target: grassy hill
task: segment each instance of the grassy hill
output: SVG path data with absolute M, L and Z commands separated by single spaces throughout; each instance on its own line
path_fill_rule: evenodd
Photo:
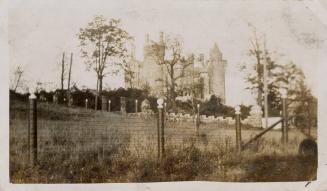
M 69 108 L 61 105 L 38 103 L 38 140 L 39 164 L 34 167 L 29 167 L 27 163 L 28 103 L 17 100 L 10 100 L 10 173 L 11 181 L 15 183 L 80 183 L 103 182 L 128 182 L 161 181 L 201 180 L 216 181 L 298 181 L 310 180 L 316 178 L 316 158 L 302 158 L 297 155 L 299 143 L 306 137 L 295 129 L 289 132 L 289 144 L 285 147 L 280 143 L 281 132 L 275 130 L 268 133 L 256 142 L 247 150 L 239 154 L 235 150 L 234 141 L 236 132 L 232 126 L 224 127 L 213 125 L 201 125 L 199 139 L 194 136 L 194 123 L 168 123 L 165 130 L 166 150 L 165 158 L 157 160 L 157 124 L 155 118 L 145 119 L 141 117 L 125 117 L 117 113 L 111 113 L 80 108 Z M 242 140 L 247 141 L 261 130 L 247 129 L 242 129 Z

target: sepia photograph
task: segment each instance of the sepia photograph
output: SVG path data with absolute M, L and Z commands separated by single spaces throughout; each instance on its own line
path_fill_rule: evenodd
M 8 36 L 9 98 L 9 181 L 13 184 L 29 184 L 126 183 L 198 181 L 223 182 L 309 182 L 317 180 L 318 158 L 318 112 L 319 102 L 318 65 L 322 63 L 321 52 L 326 49 L 327 28 L 311 8 L 312 1 L 252 0 L 221 1 L 211 0 L 144 1 L 138 0 L 111 1 L 101 0 L 92 1 L 16 0 L 8 4 Z M 326 9 L 327 3 L 320 3 Z

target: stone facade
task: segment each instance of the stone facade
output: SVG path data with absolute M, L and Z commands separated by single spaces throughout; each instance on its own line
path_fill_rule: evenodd
M 186 59 L 186 63 L 179 63 L 179 66 L 176 66 L 175 75 L 178 76 L 183 72 L 183 76 L 176 81 L 178 95 L 176 99 L 183 101 L 189 100 L 194 97 L 201 100 L 208 100 L 213 95 L 219 96 L 224 104 L 225 102 L 225 69 L 227 61 L 223 59 L 222 54 L 216 43 L 210 51 L 209 58 L 205 58 L 204 53 L 197 56 L 193 55 L 189 55 Z M 129 63 L 134 74 L 134 78 L 128 82 L 126 80 L 125 84 L 137 88 L 143 88 L 146 86 L 150 87 L 151 94 L 157 96 L 164 96 L 167 92 L 167 88 L 166 84 L 169 83 L 169 79 L 166 65 L 159 65 L 158 55 L 162 57 L 165 55 L 164 34 L 160 33 L 159 42 L 151 41 L 147 35 L 143 53 L 143 61 L 138 61 L 134 55 L 134 48 L 132 51 L 132 57 Z M 197 89 L 197 91 L 194 95 L 194 87 L 202 87 Z M 182 64 L 187 64 L 185 68 Z M 184 68 L 183 71 L 179 68 Z

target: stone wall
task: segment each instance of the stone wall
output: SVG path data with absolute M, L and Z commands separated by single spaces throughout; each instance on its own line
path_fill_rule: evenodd
M 218 117 L 212 116 L 200 115 L 200 120 L 202 124 L 214 124 L 212 123 L 225 124 L 229 126 L 236 124 L 235 123 L 235 118 L 231 117 L 227 117 L 217 116 Z M 167 113 L 166 115 L 166 119 L 168 122 L 185 123 L 190 122 L 194 123 L 196 119 L 196 115 L 187 114 L 179 113 Z M 140 117 L 145 119 L 150 118 L 154 118 L 156 117 L 155 113 L 140 112 L 138 113 L 129 113 L 128 116 Z M 244 120 L 240 120 L 243 125 L 248 125 L 254 127 L 258 127 L 257 119 L 252 119 L 254 118 L 250 116 Z M 270 120 L 270 121 L 275 122 L 276 120 L 275 118 Z M 263 127 L 261 126 L 259 126 L 259 127 Z

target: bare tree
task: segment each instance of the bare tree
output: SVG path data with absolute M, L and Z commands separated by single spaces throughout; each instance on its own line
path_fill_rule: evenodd
M 255 65 L 256 75 L 254 76 L 247 75 L 247 81 L 253 84 L 255 84 L 255 86 L 249 89 L 256 89 L 257 93 L 257 104 L 262 107 L 263 106 L 262 102 L 263 88 L 263 66 L 264 52 L 262 48 L 263 48 L 257 35 L 256 27 L 250 24 L 253 30 L 253 36 L 251 40 L 250 38 L 251 47 L 249 51 L 249 55 L 254 57 L 255 59 Z
M 164 41 L 164 51 L 161 50 L 161 48 L 162 44 L 158 43 L 156 47 L 157 47 L 155 52 L 158 59 L 158 64 L 161 65 L 165 66 L 167 72 L 165 78 L 167 78 L 166 80 L 162 79 L 160 80 L 165 81 L 165 85 L 167 86 L 167 97 L 169 100 L 173 109 L 176 109 L 177 85 L 176 81 L 184 76 L 184 70 L 190 65 L 194 63 L 188 62 L 182 55 L 182 41 L 180 38 L 176 37 L 171 37 L 167 36 Z
M 13 91 L 17 92 L 16 91 L 17 89 L 21 84 L 21 80 L 24 73 L 24 71 L 21 65 L 17 66 L 14 72 L 14 76 L 13 80 L 14 80 L 12 87 Z
M 85 28 L 81 28 L 78 37 L 79 37 L 82 56 L 85 60 L 85 64 L 87 65 L 87 69 L 95 71 L 97 78 L 97 91 L 95 103 L 96 110 L 97 108 L 98 97 L 102 92 L 102 87 L 103 79 L 106 75 L 114 73 L 106 70 L 109 65 L 119 65 L 123 64 L 127 51 L 125 44 L 130 38 L 127 32 L 120 27 L 120 20 L 112 19 L 108 21 L 102 16 L 96 16 Z
M 268 95 L 268 99 L 272 97 L 277 87 L 276 86 L 274 79 L 276 76 L 275 69 L 279 66 L 275 62 L 271 57 L 270 53 L 264 46 L 265 40 L 258 37 L 256 29 L 253 25 L 249 24 L 252 29 L 253 36 L 250 40 L 250 44 L 251 46 L 249 50 L 249 56 L 254 58 L 254 63 L 242 65 L 241 70 L 246 72 L 245 80 L 248 84 L 247 90 L 248 89 L 256 93 L 256 101 L 259 106 L 263 108 L 263 103 L 262 98 L 263 100 L 264 86 L 264 62 L 266 62 L 268 82 L 267 83 Z

